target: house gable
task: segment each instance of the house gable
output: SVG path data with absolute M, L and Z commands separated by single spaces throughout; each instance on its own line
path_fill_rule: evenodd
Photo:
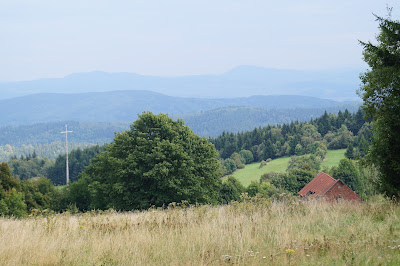
M 329 200 L 340 200 L 338 199 L 357 201 L 361 201 L 361 197 L 358 195 L 350 188 L 346 185 L 339 179 L 335 179 L 328 175 L 322 172 L 321 172 L 302 189 L 298 193 L 301 197 L 306 198 L 310 198 L 323 197 Z
M 361 197 L 354 192 L 351 188 L 346 185 L 340 180 L 338 179 L 336 183 L 330 188 L 327 191 L 324 195 L 324 198 L 326 198 L 330 200 L 339 200 L 339 199 L 355 201 L 361 201 Z

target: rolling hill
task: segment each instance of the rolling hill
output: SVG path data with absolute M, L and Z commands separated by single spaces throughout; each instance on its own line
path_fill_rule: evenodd
M 100 92 L 69 94 L 59 94 L 53 93 L 37 94 L 7 99 L 0 100 L 0 125 L 4 126 L 9 125 L 18 125 L 67 120 L 79 121 L 106 122 L 132 121 L 136 119 L 137 115 L 145 111 L 151 111 L 155 113 L 163 112 L 172 115 L 179 115 L 191 113 L 196 113 L 226 107 L 256 107 L 266 109 L 273 109 L 318 108 L 324 109 L 334 107 L 339 107 L 344 109 L 344 104 L 336 101 L 305 96 L 285 95 L 257 96 L 238 98 L 222 98 L 218 99 L 188 98 L 167 96 L 162 94 L 148 91 L 112 91 L 110 92 Z M 348 103 L 347 106 L 350 106 L 355 103 Z

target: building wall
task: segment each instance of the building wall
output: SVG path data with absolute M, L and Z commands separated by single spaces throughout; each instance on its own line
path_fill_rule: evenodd
M 361 197 L 357 195 L 354 191 L 342 182 L 338 181 L 327 191 L 324 197 L 325 198 L 331 200 L 339 200 L 341 199 L 346 200 L 361 201 Z

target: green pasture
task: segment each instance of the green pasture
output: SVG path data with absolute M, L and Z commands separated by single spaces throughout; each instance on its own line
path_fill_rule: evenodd
M 321 169 L 325 168 L 323 167 L 327 167 L 331 168 L 333 166 L 334 166 L 338 165 L 341 159 L 345 158 L 344 154 L 346 150 L 347 149 L 341 149 L 339 150 L 328 150 L 327 154 L 324 161 L 323 161 L 321 165 Z
M 244 186 L 247 186 L 253 181 L 259 182 L 261 176 L 265 173 L 272 172 L 285 172 L 287 168 L 290 157 L 283 157 L 281 158 L 275 159 L 270 162 L 265 166 L 263 168 L 259 168 L 260 162 L 249 164 L 244 167 L 246 168 L 236 170 L 232 175 L 240 181 Z M 321 169 L 325 167 L 331 167 L 339 164 L 339 161 L 344 158 L 345 148 L 340 150 L 328 150 L 326 157 L 324 161 L 321 166 Z

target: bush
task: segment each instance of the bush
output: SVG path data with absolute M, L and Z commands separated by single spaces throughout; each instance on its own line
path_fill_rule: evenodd
M 26 208 L 27 207 L 24 201 L 24 195 L 22 192 L 18 192 L 15 188 L 10 189 L 12 190 L 7 191 L 4 195 L 4 196 L 0 201 L 0 215 L 12 216 L 19 217 L 23 217 L 27 215 Z
M 258 183 L 267 182 L 271 182 L 272 179 L 276 177 L 281 177 L 283 173 L 275 172 L 267 172 L 269 173 L 264 173 L 260 178 L 260 182 Z
M 235 152 L 229 157 L 235 162 L 236 166 L 237 169 L 241 169 L 244 168 L 246 162 L 244 158 L 239 155 L 239 154 Z
M 275 187 L 275 186 L 268 182 L 257 183 L 253 181 L 247 188 L 246 191 L 248 195 L 248 196 L 252 197 L 259 196 L 263 198 L 278 198 L 278 196 L 284 191 Z
M 271 184 L 278 188 L 283 189 L 294 194 L 296 194 L 307 184 L 315 177 L 315 173 L 312 171 L 304 169 L 292 169 L 286 173 L 282 173 L 279 175 L 275 175 L 271 180 Z
M 239 153 L 240 156 L 245 160 L 245 164 L 249 164 L 253 162 L 254 161 L 254 157 L 251 151 L 247 150 L 241 150 Z
M 223 165 L 224 169 L 225 170 L 224 175 L 232 174 L 235 170 L 236 172 L 237 167 L 235 161 L 229 158 L 223 161 Z
M 244 186 L 235 178 L 233 176 L 229 176 L 223 183 L 220 192 L 221 203 L 228 203 L 232 201 L 239 201 L 241 197 L 241 194 L 246 191 L 245 190 Z

